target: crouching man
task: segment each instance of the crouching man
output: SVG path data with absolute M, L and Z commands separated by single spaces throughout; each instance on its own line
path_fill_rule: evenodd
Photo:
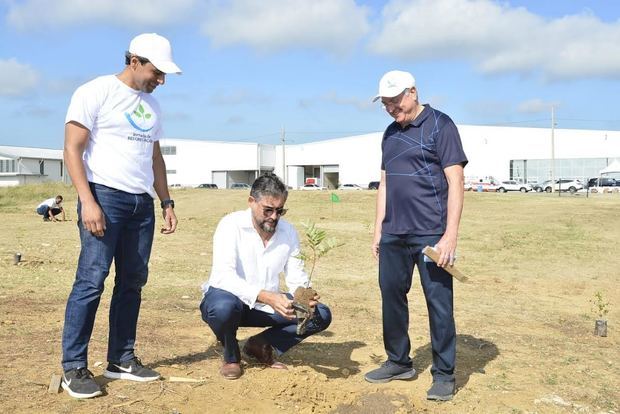
M 38 214 L 43 216 L 43 221 L 58 221 L 57 216 L 62 214 L 62 221 L 66 221 L 64 208 L 62 204 L 64 198 L 60 195 L 58 195 L 54 198 L 47 199 L 39 204 L 36 210 Z
M 220 372 L 225 379 L 238 379 L 242 374 L 240 350 L 237 338 L 238 327 L 270 327 L 259 334 L 249 338 L 242 349 L 246 355 L 271 368 L 286 369 L 276 358 L 309 336 L 327 328 L 331 321 L 331 313 L 328 307 L 318 302 L 318 294 L 310 304 L 314 309 L 314 316 L 303 335 L 296 335 L 297 320 L 293 307 L 292 293 L 298 287 L 307 285 L 308 277 L 303 268 L 304 262 L 297 257 L 300 252 L 298 236 L 293 226 L 280 218 L 288 211 L 284 207 L 288 194 L 287 188 L 276 175 L 267 172 L 253 183 L 248 201 L 248 210 L 234 212 L 221 219 L 214 234 L 213 245 L 213 263 L 210 278 L 203 286 L 204 295 L 200 307 L 203 319 L 209 326 L 224 347 L 223 362 Z M 282 271 L 285 275 L 285 280 L 289 293 L 282 293 L 279 289 L 279 275 Z

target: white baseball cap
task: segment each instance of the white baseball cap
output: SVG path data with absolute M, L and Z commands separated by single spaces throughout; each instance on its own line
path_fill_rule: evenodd
M 158 70 L 167 74 L 182 74 L 181 69 L 173 62 L 172 53 L 172 49 L 169 41 L 165 38 L 155 33 L 144 33 L 133 38 L 129 46 L 129 53 L 141 57 L 148 59 Z
M 393 70 L 395 71 L 390 71 L 384 74 L 379 83 L 379 93 L 374 97 L 373 102 L 374 102 L 383 97 L 390 98 L 397 96 L 407 89 L 415 87 L 415 78 L 408 72 Z

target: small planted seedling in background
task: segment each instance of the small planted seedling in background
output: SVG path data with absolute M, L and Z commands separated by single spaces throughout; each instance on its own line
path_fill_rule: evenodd
M 607 321 L 605 318 L 609 311 L 609 302 L 606 302 L 601 291 L 597 291 L 594 296 L 594 299 L 590 301 L 592 304 L 592 312 L 596 315 L 597 319 L 595 323 L 594 335 L 603 337 L 607 337 Z
M 297 335 L 302 335 L 306 331 L 308 322 L 311 320 L 314 314 L 314 310 L 309 303 L 315 297 L 317 293 L 314 289 L 310 288 L 312 277 L 318 261 L 322 257 L 331 250 L 341 245 L 335 238 L 328 238 L 325 230 L 318 229 L 313 222 L 301 223 L 305 230 L 305 241 L 310 251 L 301 251 L 298 257 L 311 266 L 306 286 L 297 288 L 294 294 L 294 299 L 293 306 L 298 319 L 297 330 Z

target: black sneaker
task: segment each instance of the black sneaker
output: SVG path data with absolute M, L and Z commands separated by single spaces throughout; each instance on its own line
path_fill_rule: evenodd
M 414 378 L 417 373 L 413 367 L 402 366 L 389 360 L 385 362 L 378 368 L 367 373 L 364 377 L 366 381 L 373 383 L 385 383 L 394 380 L 404 380 Z
M 114 379 L 122 379 L 143 382 L 153 381 L 160 378 L 160 374 L 153 370 L 144 367 L 138 357 L 134 357 L 133 359 L 119 364 L 115 364 L 109 363 L 103 375 L 107 378 Z
M 455 382 L 451 381 L 435 381 L 430 388 L 427 393 L 427 400 L 448 401 L 453 398 L 455 391 Z
M 62 387 L 71 397 L 80 399 L 91 398 L 101 395 L 102 393 L 101 389 L 95 381 L 92 373 L 86 367 L 81 367 L 76 369 L 72 369 L 64 372 L 61 384 Z

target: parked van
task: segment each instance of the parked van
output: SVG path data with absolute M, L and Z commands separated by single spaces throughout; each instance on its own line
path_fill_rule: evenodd
M 468 177 L 465 182 L 465 189 L 470 191 L 483 192 L 496 192 L 499 186 L 499 181 L 492 176 L 486 176 L 482 177 Z

